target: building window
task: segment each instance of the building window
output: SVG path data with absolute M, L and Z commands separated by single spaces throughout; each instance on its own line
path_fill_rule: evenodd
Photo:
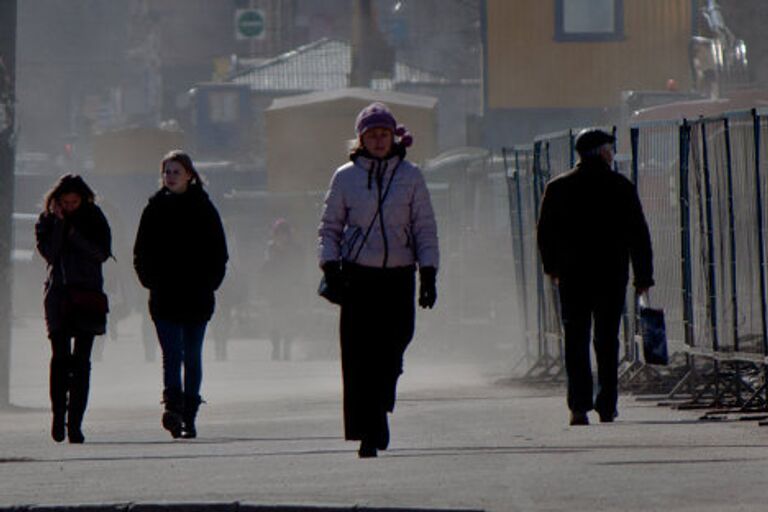
M 623 0 L 555 0 L 555 41 L 615 41 L 624 39 L 623 22 Z

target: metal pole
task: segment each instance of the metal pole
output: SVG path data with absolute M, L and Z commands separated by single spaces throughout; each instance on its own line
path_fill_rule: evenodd
M 639 194 L 639 128 L 633 127 L 630 131 L 630 138 L 632 155 L 631 172 L 631 177 L 632 181 L 638 189 L 638 196 Z M 638 326 L 638 317 L 637 313 L 638 307 L 638 295 L 634 294 L 634 299 L 632 303 L 633 309 L 633 318 L 632 335 L 630 339 L 629 347 L 631 351 L 631 362 L 638 362 L 640 358 L 638 348 L 635 342 L 634 335 L 639 331 Z
M 15 51 L 17 7 L 17 0 L 0 0 L 0 408 L 10 406 L 10 374 L 12 303 L 12 259 L 14 184 L 15 142 Z
M 732 330 L 732 334 L 734 342 L 734 351 L 738 352 L 740 348 L 739 343 L 738 314 L 737 276 L 736 253 L 735 218 L 733 199 L 732 160 L 729 122 L 728 118 L 724 118 L 724 138 L 726 155 L 727 189 L 728 219 L 730 259 L 731 287 Z
M 548 349 L 543 326 L 543 312 L 545 296 L 544 291 L 544 279 L 542 266 L 538 252 L 536 252 L 538 262 L 536 275 L 537 279 L 537 318 L 539 349 L 539 357 L 548 356 Z M 534 145 L 533 186 L 535 218 L 538 219 L 541 197 L 540 185 L 541 177 L 541 142 L 537 141 Z
M 522 204 L 522 196 L 520 182 L 519 150 L 515 150 L 515 166 L 516 170 L 515 175 L 516 195 L 516 199 L 518 206 L 518 231 L 520 238 L 520 266 L 522 279 L 521 280 L 522 287 L 523 307 L 525 334 L 525 342 L 526 358 L 530 359 L 530 343 L 528 335 L 529 330 L 528 319 L 528 303 L 525 261 L 525 241 L 523 236 L 524 228 Z
M 706 127 L 706 123 L 701 121 L 702 158 L 704 179 L 705 195 L 705 215 L 707 247 L 707 269 L 709 289 L 708 300 L 707 304 L 710 322 L 710 326 L 712 330 L 712 347 L 714 351 L 719 351 L 719 344 L 716 295 L 716 273 L 715 258 L 714 235 L 712 212 L 712 192 L 708 153 L 708 145 Z
M 756 211 L 759 265 L 759 276 L 761 307 L 761 319 L 763 350 L 763 354 L 768 356 L 768 329 L 766 315 L 766 301 L 765 262 L 765 253 L 763 225 L 764 225 L 762 190 L 760 171 L 761 161 L 761 137 L 760 118 L 756 110 L 752 108 L 754 140 L 755 160 L 754 173 L 755 171 L 755 196 L 757 211 Z
M 679 130 L 679 147 L 680 211 L 681 247 L 681 265 L 684 332 L 685 343 L 689 346 L 695 346 L 693 331 L 694 324 L 692 301 L 692 283 L 691 260 L 689 185 L 689 163 L 688 159 L 690 148 L 690 126 L 685 119 Z

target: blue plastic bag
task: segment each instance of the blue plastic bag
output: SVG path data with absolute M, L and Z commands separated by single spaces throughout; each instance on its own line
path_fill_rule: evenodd
M 659 365 L 667 365 L 669 361 L 664 313 L 663 309 L 657 309 L 649 307 L 640 307 L 640 326 L 643 343 L 643 355 L 646 364 Z

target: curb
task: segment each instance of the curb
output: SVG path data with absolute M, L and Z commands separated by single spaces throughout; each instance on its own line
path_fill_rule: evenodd
M 102 504 L 59 505 L 19 505 L 7 507 L 0 507 L 0 512 L 485 512 L 480 509 L 433 508 L 393 507 L 395 508 L 361 506 L 357 505 L 345 506 L 299 505 L 263 505 L 244 502 L 180 503 L 132 503 Z

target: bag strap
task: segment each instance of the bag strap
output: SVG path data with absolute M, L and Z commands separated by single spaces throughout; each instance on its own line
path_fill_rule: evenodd
M 402 162 L 402 158 L 400 160 L 393 170 L 381 198 L 378 202 L 377 209 L 367 228 L 353 260 L 348 260 L 353 263 L 357 260 L 377 219 L 381 214 L 384 202 L 390 189 L 396 172 Z

